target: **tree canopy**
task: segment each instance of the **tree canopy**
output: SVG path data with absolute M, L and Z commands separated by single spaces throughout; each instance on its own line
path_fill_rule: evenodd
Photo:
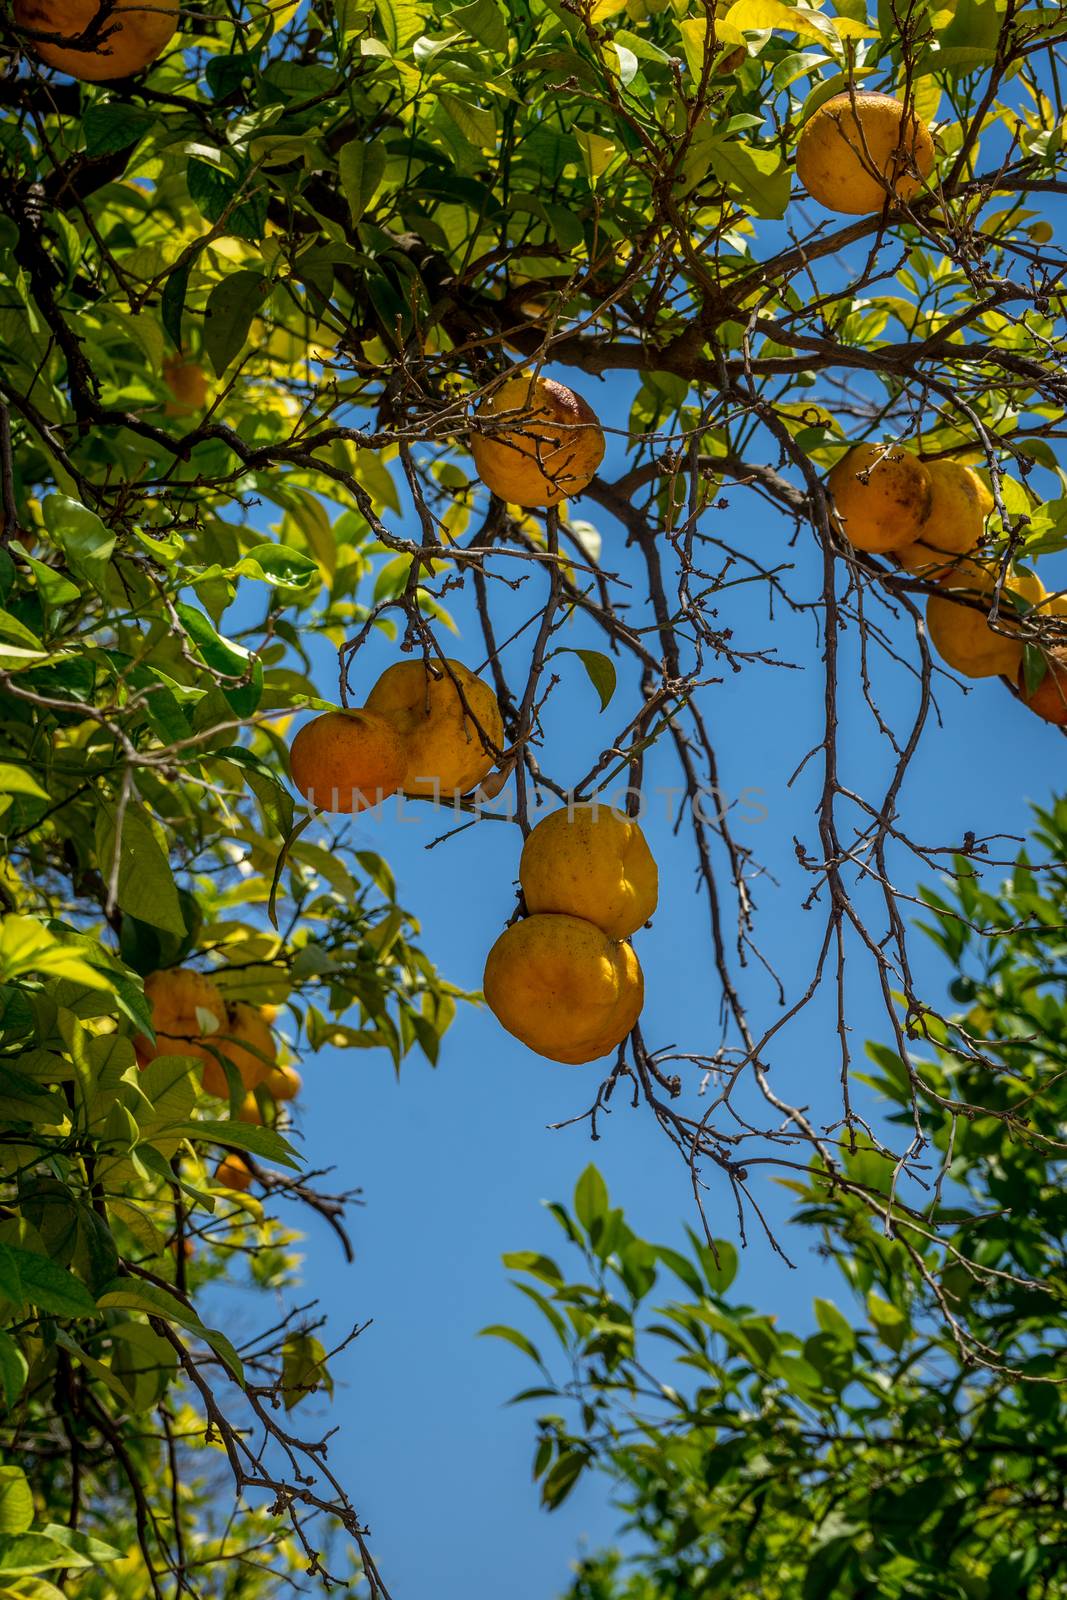
M 3 1392 L 0 1593 L 12 1600 L 275 1593 L 279 1582 L 361 1578 L 372 1600 L 387 1595 L 356 1507 L 295 1407 L 329 1385 L 328 1352 L 351 1337 L 294 1306 L 238 1352 L 210 1315 L 243 1271 L 256 1286 L 291 1287 L 296 1261 L 289 1198 L 328 1218 L 345 1249 L 344 1196 L 302 1159 L 286 1064 L 324 1045 L 436 1060 L 459 996 L 379 853 L 352 846 L 342 820 L 296 808 L 286 763 L 293 716 L 365 699 L 364 646 L 386 640 L 399 657 L 482 667 L 504 714 L 488 797 L 507 784 L 518 840 L 536 799 L 639 788 L 648 751 L 669 752 L 707 920 L 708 966 L 722 1012 L 671 1043 L 633 1031 L 589 1101 L 591 1129 L 614 1093 L 633 1092 L 694 1174 L 736 1202 L 740 1231 L 761 1226 L 760 1181 L 812 1160 L 863 1236 L 884 1216 L 887 1166 L 910 1184 L 933 1140 L 965 1141 L 991 1121 L 1007 1152 L 1031 1148 L 1031 1111 L 1008 1092 L 995 1033 L 951 1020 L 916 986 L 901 901 L 918 865 L 956 860 L 956 895 L 969 896 L 990 842 L 916 840 L 900 807 L 906 769 L 937 731 L 937 696 L 952 689 L 929 647 L 922 609 L 936 582 L 848 539 L 823 481 L 857 439 L 977 469 L 988 592 L 950 601 L 1025 648 L 1025 674 L 973 690 L 1025 699 L 1062 671 L 1063 608 L 1036 600 L 1029 567 L 1065 544 L 1063 258 L 1047 216 L 1064 192 L 1063 8 L 1053 0 L 833 0 L 825 7 L 782 0 L 375 0 L 146 7 L 177 24 L 145 71 L 118 78 L 124 7 L 44 3 L 4 10 L 0 121 L 0 825 L 0 1380 Z M 769 637 L 740 637 L 728 621 L 731 594 L 755 584 L 773 608 L 810 618 L 823 727 L 797 764 L 819 776 L 815 826 L 795 843 L 810 908 L 810 977 L 793 992 L 752 984 L 762 970 L 749 845 L 697 798 L 720 784 L 714 697 L 752 673 L 783 670 Z M 490 495 L 475 470 L 471 441 L 502 436 L 488 404 L 508 377 L 545 368 L 575 388 L 608 426 L 609 457 L 581 496 L 538 511 Z M 834 95 L 885 92 L 932 130 L 931 167 L 868 214 L 842 219 L 815 204 L 796 177 L 797 136 Z M 1010 1326 L 955 1311 L 955 1268 L 986 1273 L 985 1243 L 946 1208 L 925 1222 L 894 1212 L 894 1263 L 906 1256 L 968 1353 L 992 1375 L 1013 1361 Z M 792 1021 L 828 990 L 837 1012 L 838 1132 L 825 1137 L 771 1065 Z M 908 1120 L 870 1130 L 853 1098 L 848 1025 L 854 972 L 876 978 Z M 605 712 L 572 771 L 544 736 L 551 695 L 587 672 Z M 878 793 L 841 765 L 838 720 L 845 699 L 878 727 L 892 775 Z M 144 990 L 161 972 L 210 982 L 169 1035 Z M 780 512 L 781 554 L 765 562 L 743 537 L 754 504 Z M 458 801 L 442 832 L 476 824 L 486 796 Z M 950 946 L 979 913 L 964 899 L 941 923 Z M 909 688 L 888 710 L 878 686 L 900 666 Z M 218 1512 L 220 1481 L 239 1490 L 239 1516 Z

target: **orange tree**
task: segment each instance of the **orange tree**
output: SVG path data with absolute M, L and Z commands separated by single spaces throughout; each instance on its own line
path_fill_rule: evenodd
M 205 1290 L 242 1263 L 258 1284 L 284 1283 L 293 1256 L 270 1202 L 291 1193 L 342 1225 L 340 1200 L 300 1167 L 275 1057 L 330 1043 L 435 1054 L 455 1000 L 421 951 L 383 860 L 303 833 L 286 778 L 286 724 L 295 711 L 364 698 L 359 652 L 377 632 L 417 659 L 441 657 L 449 607 L 467 609 L 466 664 L 487 658 L 505 735 L 494 753 L 526 832 L 532 788 L 587 797 L 640 773 L 653 742 L 670 753 L 689 801 L 719 782 L 710 718 L 719 682 L 767 663 L 761 641 L 736 638 L 719 611 L 740 578 L 818 624 L 808 668 L 824 680 L 817 828 L 796 846 L 820 923 L 809 977 L 772 1017 L 747 1010 L 738 964 L 758 959 L 747 850 L 705 807 L 686 811 L 724 1023 L 666 1049 L 634 1028 L 593 1099 L 590 1124 L 624 1081 L 703 1182 L 733 1193 L 742 1227 L 761 1211 L 754 1175 L 813 1151 L 856 1205 L 881 1215 L 879 1189 L 853 1157 L 861 1119 L 851 1097 L 846 959 L 874 970 L 901 1060 L 918 1032 L 980 1064 L 984 1044 L 916 992 L 893 874 L 918 843 L 897 811 L 904 774 L 928 730 L 939 680 L 922 619 L 928 595 L 953 612 L 945 658 L 987 673 L 959 636 L 995 637 L 1002 687 L 1060 721 L 1063 615 L 1026 565 L 1064 542 L 1062 257 L 1046 217 L 1063 191 L 1062 8 L 1050 0 L 834 0 L 823 8 L 780 0 L 469 0 L 353 0 L 183 8 L 21 0 L 3 17 L 8 69 L 0 84 L 0 687 L 4 706 L 0 1296 L 5 1466 L 0 1579 L 9 1595 L 251 1593 L 295 1572 L 344 1575 L 351 1543 L 373 1594 L 384 1593 L 352 1502 L 281 1405 L 328 1384 L 327 1342 L 299 1314 L 239 1353 L 204 1321 Z M 627 381 L 626 468 L 523 508 L 485 491 L 523 420 L 506 380 L 548 364 L 579 392 L 559 399 L 563 426 L 582 434 L 607 374 Z M 841 1107 L 829 1136 L 767 1071 L 785 1029 L 826 983 L 837 992 Z M 576 616 L 596 641 L 582 658 L 615 721 L 581 773 L 556 770 L 541 712 L 561 673 L 559 629 Z M 865 645 L 860 688 L 892 754 L 888 788 L 858 793 L 837 764 L 839 634 L 848 625 Z M 906 1182 L 930 1140 L 929 1111 L 967 1120 L 982 1111 L 980 1074 L 959 1095 L 927 1082 L 921 1063 L 908 1066 L 909 1127 L 866 1135 Z M 816 554 L 817 591 L 726 534 L 711 512 L 766 501 Z M 906 659 L 915 700 L 895 730 L 877 703 L 878 666 Z M 643 576 L 628 588 L 586 512 L 621 522 Z M 214 1520 L 215 1460 L 244 1496 L 237 1522 Z M 878 447 L 842 470 L 836 511 L 823 479 L 856 439 Z M 316 637 L 338 654 L 338 686 L 309 678 Z M 884 1222 L 910 1249 L 927 1225 L 904 1207 Z M 910 511 L 884 527 L 898 476 L 919 486 Z M 984 844 L 960 840 L 961 882 L 980 867 Z M 948 1258 L 919 1253 L 933 1293 Z M 527 464 L 546 444 L 535 418 L 524 435 Z

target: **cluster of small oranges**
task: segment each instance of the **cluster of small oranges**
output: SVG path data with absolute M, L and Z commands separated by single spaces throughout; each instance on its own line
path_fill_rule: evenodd
M 139 1066 L 163 1057 L 191 1058 L 200 1063 L 201 1081 L 206 1092 L 223 1099 L 230 1098 L 230 1072 L 235 1074 L 243 1093 L 237 1117 L 243 1122 L 262 1123 L 264 1109 L 294 1099 L 302 1086 L 300 1076 L 292 1067 L 280 1063 L 273 1028 L 275 1008 L 241 1001 L 229 1002 L 211 978 L 193 969 L 171 968 L 151 974 L 145 981 L 145 994 L 149 1004 L 155 1041 L 142 1034 L 134 1041 Z M 214 1175 L 226 1188 L 247 1190 L 253 1174 L 241 1156 L 230 1153 L 220 1164 Z
M 936 584 L 940 592 L 929 597 L 926 614 L 929 637 L 943 659 L 954 669 L 971 678 L 1002 676 L 1017 682 L 1023 701 L 1041 717 L 1060 725 L 1067 725 L 1067 657 L 1055 650 L 1047 652 L 1047 669 L 1037 686 L 1027 686 L 1020 626 L 1023 614 L 1067 616 L 1067 597 L 1048 594 L 1036 574 L 1015 568 L 1002 578 L 1000 559 L 980 551 L 993 497 L 972 468 L 952 460 L 923 460 L 899 446 L 866 443 L 853 447 L 831 471 L 827 481 L 838 521 L 852 546 L 863 551 L 892 555 L 907 571 Z M 992 612 L 999 591 L 995 621 Z

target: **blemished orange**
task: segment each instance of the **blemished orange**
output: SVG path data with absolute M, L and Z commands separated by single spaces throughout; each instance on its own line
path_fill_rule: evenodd
M 465 794 L 492 770 L 497 757 L 484 746 L 478 727 L 499 751 L 503 742 L 503 724 L 498 703 L 491 688 L 460 662 L 451 659 L 428 666 L 422 658 L 397 662 L 383 673 L 367 698 L 367 708 L 393 724 L 405 750 L 405 769 L 399 782 L 405 794 L 416 796 L 451 796 Z
M 235 1067 L 245 1088 L 252 1089 L 267 1080 L 274 1066 L 277 1048 L 265 1009 L 243 1001 L 226 1005 L 226 1019 L 215 1044 L 220 1054 Z M 224 1066 L 219 1060 L 214 1058 L 205 1064 L 202 1076 L 205 1090 L 224 1098 L 228 1097 L 229 1089 Z
M 525 840 L 518 873 L 527 908 L 532 913 L 563 913 L 591 921 L 612 939 L 625 939 L 652 916 L 658 900 L 658 868 L 638 823 L 605 804 L 582 803 L 553 812 L 540 821 Z
M 939 584 L 945 595 L 930 595 L 925 616 L 930 639 L 940 656 L 955 670 L 972 679 L 998 675 L 1016 678 L 1023 656 L 1023 643 L 1010 632 L 1011 625 L 1020 615 L 1008 595 L 1013 592 L 1034 607 L 1046 597 L 1042 583 L 1034 574 L 1013 571 L 1005 584 L 998 612 L 998 630 L 989 625 L 988 615 L 998 574 L 996 565 L 984 566 L 972 560 L 962 560 Z M 952 592 L 983 603 L 977 606 L 948 598 Z
M 373 807 L 400 788 L 409 754 L 393 721 L 372 710 L 343 709 L 324 713 L 299 729 L 290 749 L 291 775 L 296 788 L 312 806 L 332 813 L 349 814 Z
M 88 82 L 104 82 L 139 74 L 157 58 L 178 29 L 179 0 L 147 0 L 143 5 L 131 0 L 118 0 L 100 28 L 101 37 L 92 50 L 76 49 L 32 39 L 25 41 L 42 62 L 76 79 Z M 100 11 L 98 0 L 13 0 L 13 18 L 17 26 L 73 38 L 85 33 Z
M 163 378 L 171 396 L 165 406 L 165 414 L 177 416 L 188 415 L 204 408 L 208 393 L 208 379 L 203 367 L 199 363 L 174 356 L 163 364 Z
M 583 490 L 593 478 L 605 452 L 604 434 L 594 411 L 578 393 L 552 379 L 519 374 L 508 379 L 478 406 L 478 418 L 487 419 L 518 412 L 513 426 L 489 432 L 472 432 L 471 447 L 476 469 L 483 483 L 503 500 L 526 508 L 554 506 Z
M 145 996 L 149 1004 L 156 1041 L 154 1045 L 145 1035 L 138 1036 L 134 1042 L 138 1062 L 142 1067 L 158 1056 L 187 1056 L 203 1062 L 205 1076 L 209 1069 L 219 1070 L 211 1045 L 205 1044 L 226 1028 L 225 1004 L 217 985 L 206 975 L 189 969 L 171 968 L 149 974 L 144 983 Z
M 872 553 L 897 552 L 915 541 L 931 507 L 932 487 L 929 472 L 917 457 L 895 444 L 863 443 L 855 446 L 831 469 L 826 482 L 846 537 L 855 548 Z
M 640 1016 L 643 1002 L 643 977 L 637 957 L 629 943 L 614 941 L 590 921 L 567 915 L 536 913 L 508 927 L 489 952 L 482 983 L 486 1002 L 504 1028 L 537 1054 L 561 1063 L 580 1064 L 604 1057 L 624 1040 Z
M 1046 657 L 1046 670 L 1040 681 L 1031 692 L 1027 691 L 1024 675 L 1021 669 L 1019 684 L 1021 697 L 1026 705 L 1040 717 L 1056 726 L 1067 727 L 1067 648 L 1062 648 L 1048 653 Z
M 931 501 L 928 513 L 920 527 L 918 540 L 894 552 L 902 566 L 918 575 L 930 578 L 941 575 L 953 566 L 960 556 L 971 553 L 981 541 L 984 527 L 983 499 L 980 491 L 985 487 L 969 467 L 950 460 L 932 460 L 924 464 L 931 483 Z
M 300 1074 L 289 1065 L 275 1065 L 263 1082 L 264 1090 L 278 1103 L 294 1100 L 302 1089 L 302 1080 Z
M 243 1192 L 248 1190 L 253 1180 L 253 1175 L 247 1164 L 239 1155 L 229 1154 L 220 1162 L 215 1171 L 215 1180 L 224 1187 L 237 1192 Z
M 904 105 L 889 95 L 857 91 L 853 97 L 846 92 L 828 99 L 805 123 L 797 146 L 796 167 L 798 178 L 809 195 L 829 210 L 852 216 L 881 212 L 891 190 L 897 200 L 908 201 L 918 193 L 934 165 L 934 143 L 925 122 L 910 113 L 905 127 Z

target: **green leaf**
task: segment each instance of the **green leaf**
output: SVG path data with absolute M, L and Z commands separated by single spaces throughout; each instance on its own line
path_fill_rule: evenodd
M 255 546 L 242 557 L 235 570 L 240 573 L 280 587 L 302 589 L 318 578 L 318 565 L 313 559 L 287 546 L 273 543 L 263 543 Z
M 466 140 L 476 149 L 485 149 L 494 146 L 496 141 L 496 120 L 492 111 L 473 104 L 444 89 L 438 89 L 437 94 L 440 104 L 459 129 Z M 586 138 L 593 139 L 595 135 L 585 135 Z
M 286 1412 L 291 1410 L 316 1390 L 323 1389 L 332 1394 L 333 1383 L 325 1364 L 327 1355 L 324 1344 L 307 1332 L 290 1335 L 283 1344 L 282 1391 Z
M 54 1316 L 74 1318 L 95 1315 L 96 1306 L 88 1290 L 74 1275 L 45 1257 L 13 1245 L 0 1244 L 0 1294 L 16 1304 L 29 1304 Z
M 82 113 L 81 126 L 85 137 L 86 153 L 92 158 L 120 151 L 137 143 L 155 121 L 154 113 L 136 106 L 125 99 L 91 103 Z
M 0 1466 L 0 1534 L 7 1535 L 23 1533 L 32 1524 L 34 1517 L 34 1507 L 32 1494 L 24 1473 L 19 1466 Z
M 1048 664 L 1045 653 L 1040 647 L 1026 642 L 1023 653 L 1023 672 L 1025 693 L 1031 697 L 1047 674 Z
M 239 686 L 222 688 L 222 694 L 238 717 L 250 716 L 259 704 L 262 692 L 262 667 L 260 662 L 241 646 L 219 634 L 207 616 L 198 608 L 186 602 L 176 602 L 175 610 L 206 664 L 217 672 L 236 678 L 250 676 L 251 682 Z
M 478 1337 L 492 1337 L 502 1339 L 516 1347 L 539 1365 L 543 1365 L 541 1355 L 537 1348 L 528 1337 L 516 1329 L 505 1325 L 493 1324 L 479 1330 Z
M 197 1120 L 168 1125 L 165 1131 L 182 1137 L 213 1142 L 249 1152 L 256 1156 L 299 1170 L 302 1163 L 292 1145 L 276 1131 L 254 1123 L 225 1120 Z
M 270 291 L 270 281 L 262 274 L 249 269 L 241 269 L 231 274 L 213 288 L 209 296 L 205 312 L 204 346 L 217 376 L 221 377 L 244 347 L 254 318 L 261 310 Z
M 167 1291 L 142 1279 L 118 1278 L 100 1296 L 98 1304 L 101 1310 L 114 1309 L 132 1310 L 179 1326 L 203 1339 L 218 1355 L 239 1383 L 244 1381 L 242 1364 L 230 1342 L 220 1331 L 206 1327 L 193 1310 Z
M 381 183 L 385 170 L 385 153 L 380 142 L 353 140 L 341 149 L 338 159 L 338 169 L 342 190 L 348 203 L 352 225 L 358 224 L 371 203 Z
M 117 902 L 120 909 L 153 927 L 181 936 L 187 931 L 170 864 L 144 813 L 133 804 L 127 806 L 122 816 L 120 832 L 117 807 L 102 803 L 96 819 L 96 849 L 104 879 L 109 882 L 116 849 L 119 853 Z
M 102 594 L 106 594 L 106 578 L 110 559 L 115 547 L 115 536 L 96 514 L 77 501 L 65 495 L 53 494 L 46 497 L 41 508 L 45 525 L 54 540 L 63 551 L 68 565 L 76 575 L 85 579 Z
M 189 280 L 194 260 L 190 259 L 181 266 L 174 269 L 168 276 L 161 295 L 161 318 L 164 329 L 178 350 L 182 350 L 182 319 Z
M 748 210 L 758 217 L 778 219 L 784 216 L 790 197 L 790 168 L 776 152 L 734 140 L 715 138 L 708 142 L 707 152 L 716 176 L 739 195 Z
M 569 1451 L 559 1456 L 542 1483 L 541 1498 L 543 1505 L 549 1509 L 555 1509 L 564 1502 L 573 1489 L 579 1477 L 589 1462 L 584 1454 L 574 1451 Z
M 0 794 L 22 794 L 46 800 L 50 799 L 48 794 L 26 768 L 7 763 L 0 762 Z
M 28 1373 L 28 1363 L 12 1337 L 0 1329 L 0 1394 L 9 1408 L 13 1406 L 24 1386 Z
M 422 30 L 429 8 L 418 4 L 416 0 L 376 0 L 376 9 L 383 36 L 392 53 L 399 53 Z
M 598 651 L 571 647 L 562 647 L 552 655 L 567 653 L 576 655 L 581 661 L 591 682 L 596 690 L 600 699 L 600 711 L 604 711 L 613 698 L 617 682 L 616 668 L 610 657 Z
M 908 1320 L 903 1311 L 885 1301 L 872 1291 L 867 1295 L 867 1310 L 875 1330 L 884 1343 L 895 1353 L 899 1353 L 907 1340 L 909 1332 Z
M 608 1191 L 602 1176 L 593 1164 L 589 1164 L 585 1169 L 577 1181 L 574 1198 L 575 1213 L 588 1234 L 596 1223 L 602 1220 L 607 1214 L 609 1203 Z
M 449 20 L 463 29 L 494 54 L 507 56 L 510 36 L 506 19 L 495 0 L 473 0 L 473 3 L 461 6 L 452 11 Z
M 50 612 L 81 598 L 81 590 L 68 577 L 28 554 L 18 541 L 12 541 L 10 548 L 27 564 L 35 578 L 40 596 L 46 611 Z

